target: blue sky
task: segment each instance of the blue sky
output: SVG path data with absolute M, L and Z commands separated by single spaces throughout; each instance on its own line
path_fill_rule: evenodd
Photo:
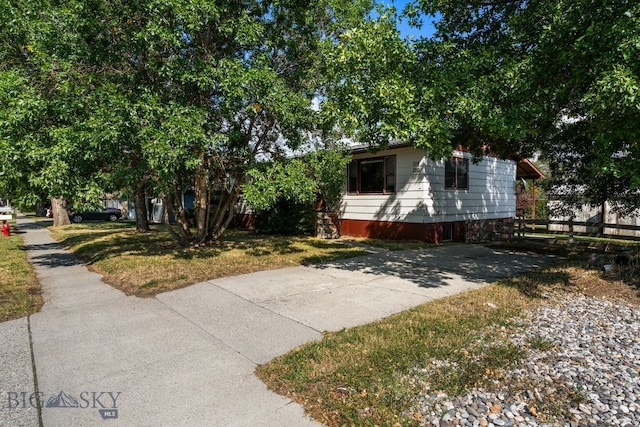
M 409 26 L 407 21 L 403 20 L 399 22 L 398 27 L 403 37 L 413 36 L 416 38 L 423 36 L 431 36 L 436 32 L 432 21 L 434 18 L 425 16 L 423 19 L 423 25 L 420 29 Z M 394 6 L 400 14 L 406 5 L 410 0 L 379 0 L 381 3 Z

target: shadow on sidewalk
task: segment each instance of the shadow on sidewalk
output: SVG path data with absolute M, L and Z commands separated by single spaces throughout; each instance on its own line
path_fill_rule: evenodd
M 313 266 L 318 269 L 333 267 L 349 271 L 379 274 L 401 278 L 412 282 L 423 288 L 436 288 L 450 286 L 452 280 L 462 279 L 468 282 L 477 283 L 490 283 L 526 272 L 552 261 L 553 257 L 549 256 L 543 256 L 530 252 L 522 252 L 498 249 L 480 245 L 451 245 L 432 248 L 401 251 L 382 252 L 361 257 L 351 258 Z
M 61 267 L 82 265 L 82 262 L 74 255 L 66 251 L 63 246 L 57 243 L 48 243 L 44 244 L 25 245 L 24 250 L 30 253 L 30 261 L 34 266 L 51 267 Z
M 20 217 L 18 219 L 24 220 L 12 226 L 16 233 L 23 233 L 29 230 L 40 230 L 50 226 L 53 224 L 53 221 L 35 221 L 25 217 Z

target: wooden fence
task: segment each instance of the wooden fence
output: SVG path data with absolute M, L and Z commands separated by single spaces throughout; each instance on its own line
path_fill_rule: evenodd
M 524 236 L 524 234 L 536 233 L 599 237 L 634 240 L 640 241 L 640 226 L 636 225 L 617 224 L 592 222 L 593 221 L 584 222 L 561 220 L 543 220 L 523 219 L 516 219 L 514 232 L 516 236 Z

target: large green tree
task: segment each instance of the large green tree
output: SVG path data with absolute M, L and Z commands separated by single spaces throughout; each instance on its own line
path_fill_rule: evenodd
M 403 40 L 397 26 L 398 16 L 394 8 L 378 6 L 376 13 L 377 18 L 369 20 L 362 25 L 341 35 L 339 44 L 329 52 L 326 74 L 330 77 L 326 87 L 326 99 L 322 106 L 322 115 L 333 119 L 332 123 L 337 123 L 338 129 L 361 144 L 368 144 L 373 151 L 384 147 L 392 140 L 402 140 L 424 150 L 433 158 L 441 158 L 450 155 L 452 148 L 450 123 L 443 119 L 440 99 L 444 90 L 425 67 L 430 66 L 421 60 L 422 53 L 409 41 Z
M 5 189 L 17 203 L 33 204 L 44 196 L 51 198 L 56 217 L 55 224 L 68 222 L 66 211 L 62 209 L 64 198 L 82 201 L 95 200 L 101 192 L 105 178 L 101 156 L 103 151 L 99 141 L 90 132 L 90 112 L 97 101 L 96 94 L 87 90 L 82 67 L 78 67 L 70 52 L 79 50 L 76 35 L 73 31 L 65 31 L 67 22 L 65 10 L 56 8 L 47 2 L 32 1 L 14 2 L 3 0 L 0 7 L 0 148 L 4 156 L 0 172 Z
M 427 99 L 427 106 L 437 106 L 448 127 L 445 132 L 454 144 L 459 142 L 481 152 L 487 149 L 506 156 L 516 153 L 526 156 L 538 151 L 548 160 L 555 178 L 564 190 L 581 193 L 580 201 L 598 205 L 606 199 L 618 202 L 620 208 L 627 211 L 640 207 L 640 37 L 640 3 L 633 0 L 419 0 L 407 9 L 407 14 L 418 20 L 426 14 L 438 16 L 436 37 L 416 44 L 425 72 L 416 75 L 416 82 L 426 88 L 440 87 L 436 99 Z
M 180 245 L 219 238 L 231 220 L 247 171 L 258 161 L 281 157 L 295 148 L 311 133 L 333 128 L 326 117 L 321 117 L 314 105 L 326 81 L 326 55 L 340 43 L 340 36 L 363 22 L 372 5 L 370 1 L 318 0 L 308 2 L 267 0 L 229 1 L 153 1 L 113 0 L 25 1 L 1 0 L 1 94 L 3 102 L 0 118 L 2 150 L 20 161 L 4 165 L 4 176 L 12 176 L 12 192 L 94 203 L 102 192 L 125 188 L 138 197 L 148 191 L 162 196 L 168 219 L 171 213 L 179 226 L 169 228 Z M 196 233 L 190 229 L 180 192 L 195 188 Z

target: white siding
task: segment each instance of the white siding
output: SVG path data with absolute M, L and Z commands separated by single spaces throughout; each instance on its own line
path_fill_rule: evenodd
M 444 189 L 444 161 L 432 161 L 427 159 L 424 152 L 410 147 L 379 152 L 375 155 L 360 154 L 354 155 L 354 159 L 359 159 L 389 155 L 396 155 L 396 192 L 392 194 L 345 194 L 343 201 L 342 218 L 356 220 L 405 222 L 412 223 L 428 223 L 462 221 L 472 219 L 486 219 L 509 218 L 515 216 L 515 187 L 516 165 L 514 161 L 486 157 L 476 165 L 471 160 L 471 155 L 466 153 L 455 153 L 469 159 L 469 188 L 462 190 Z

